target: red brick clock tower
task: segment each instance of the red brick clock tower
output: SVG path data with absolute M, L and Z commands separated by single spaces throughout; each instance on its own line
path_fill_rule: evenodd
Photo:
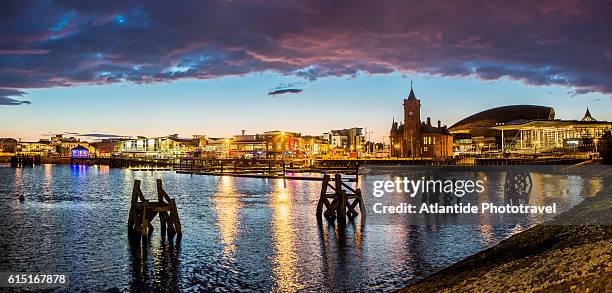
M 420 157 L 420 139 L 421 135 L 420 131 L 421 126 L 420 113 L 421 104 L 419 99 L 416 98 L 411 85 L 411 89 L 408 98 L 404 100 L 404 123 L 403 134 L 405 143 L 402 146 L 402 157 L 406 157 L 413 158 Z

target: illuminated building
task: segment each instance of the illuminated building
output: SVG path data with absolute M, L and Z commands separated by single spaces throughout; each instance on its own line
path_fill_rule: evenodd
M 17 152 L 24 154 L 31 155 L 35 155 L 48 156 L 56 152 L 56 146 L 52 145 L 50 141 L 46 140 L 41 140 L 37 142 L 19 142 L 17 146 Z
M 10 153 L 14 153 L 16 152 L 18 143 L 16 139 L 10 138 L 0 138 L 0 152 Z
M 226 138 L 217 138 L 207 137 L 204 145 L 203 146 L 203 151 L 201 155 L 203 157 L 219 158 L 224 157 L 229 157 L 232 139 Z
M 292 157 L 302 157 L 321 154 L 327 152 L 327 147 L 322 141 L 321 137 L 309 136 L 303 136 L 299 133 L 275 130 L 276 131 L 267 131 L 262 134 L 246 134 L 244 130 L 239 135 L 235 135 L 231 138 L 207 138 L 206 143 L 203 147 L 203 157 L 248 158 L 269 158 Z
M 551 107 L 528 105 L 511 105 L 490 109 L 477 113 L 462 120 L 449 128 L 455 139 L 455 153 L 464 153 L 488 151 L 495 152 L 532 153 L 590 151 L 595 151 L 598 138 L 602 135 L 605 130 L 612 128 L 612 122 L 598 121 L 592 117 L 588 109 L 581 120 L 565 120 L 555 119 L 555 111 Z M 485 146 L 482 141 L 489 141 Z
M 346 129 L 332 130 L 329 132 L 323 134 L 323 142 L 329 146 L 330 151 L 337 155 L 343 156 L 347 153 L 352 157 L 357 157 L 361 151 L 365 150 L 365 145 L 366 141 L 364 133 L 363 128 L 353 127 L 355 128 Z
M 96 157 L 105 158 L 110 158 L 113 154 L 117 154 L 120 152 L 122 143 L 120 139 L 103 139 L 100 141 L 89 144 L 94 148 Z
M 130 157 L 166 158 L 177 158 L 192 155 L 200 146 L 201 138 L 183 139 L 175 135 L 151 138 L 143 137 L 139 137 L 122 141 L 121 144 L 120 155 Z
M 276 131 L 268 131 L 264 132 L 263 136 L 266 142 L 266 155 L 271 158 L 278 157 L 293 157 L 299 154 L 301 151 L 299 148 L 302 139 L 300 133 L 275 130 Z
M 89 158 L 89 149 L 79 145 L 70 150 L 70 157 L 73 158 Z
M 432 126 L 429 116 L 426 122 L 420 120 L 421 101 L 416 97 L 412 88 L 411 89 L 408 98 L 404 100 L 404 123 L 398 123 L 393 121 L 390 133 L 391 157 L 418 158 L 440 158 L 452 156 L 453 139 L 446 126 L 442 126 L 439 120 L 436 126 Z
M 320 136 L 312 136 L 302 136 L 301 143 L 299 149 L 307 155 L 312 156 L 328 154 L 327 153 L 329 149 L 329 145 L 325 143 L 323 138 Z

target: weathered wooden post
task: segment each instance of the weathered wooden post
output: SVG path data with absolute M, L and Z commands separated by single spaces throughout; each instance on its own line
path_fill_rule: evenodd
M 337 218 L 338 218 L 339 223 L 343 223 L 348 215 L 350 218 L 357 216 L 356 206 L 359 205 L 362 221 L 365 220 L 366 212 L 362 197 L 361 191 L 358 187 L 354 189 L 342 181 L 342 177 L 339 173 L 334 176 L 334 185 L 330 185 L 330 177 L 328 174 L 324 174 L 322 184 L 321 192 L 317 207 L 316 215 L 318 220 L 321 220 L 323 216 L 332 221 Z M 328 188 L 332 189 L 334 193 L 327 193 Z
M 182 234 L 179 216 L 174 199 L 170 199 L 166 192 L 162 189 L 162 183 L 161 179 L 157 179 L 158 202 L 152 202 L 145 199 L 140 188 L 141 183 L 140 180 L 135 180 L 132 194 L 131 203 L 128 220 L 128 232 L 139 232 L 143 238 L 147 236 L 150 230 L 153 230 L 151 223 L 157 214 L 159 213 L 162 232 L 165 234 L 167 226 L 169 232 L 176 232 L 179 236 Z
M 317 207 L 316 213 L 317 219 L 321 219 L 323 207 L 324 203 L 327 208 L 327 194 L 326 196 L 327 191 L 327 187 L 329 183 L 330 177 L 328 174 L 324 174 L 323 177 L 322 186 L 320 194 L 320 198 L 318 202 Z
M 342 190 L 342 183 L 341 179 L 342 179 L 340 174 L 335 174 L 334 180 L 335 186 L 337 204 L 336 205 L 337 210 L 336 215 L 337 213 L 338 220 L 344 222 L 346 218 L 346 204 L 347 198 L 346 191 Z
M 164 211 L 160 211 L 159 214 L 161 231 L 162 235 L 166 235 L 166 224 L 168 221 L 168 217 L 169 219 L 168 213 Z M 157 191 L 158 197 L 158 202 L 163 202 L 164 199 L 163 194 L 166 191 L 163 191 L 161 179 L 157 179 L 156 182 Z
M 181 227 L 180 220 L 176 206 L 175 199 L 171 199 L 168 195 L 164 190 L 162 186 L 162 180 L 157 178 L 157 190 L 159 202 L 161 203 L 165 200 L 168 208 L 167 211 L 165 210 L 160 213 L 160 220 L 163 212 L 164 221 L 162 221 L 162 231 L 165 227 L 167 223 L 169 232 L 175 232 L 180 235 L 182 232 Z
M 359 181 L 359 161 L 357 161 L 356 166 L 355 175 L 356 173 L 355 177 L 355 181 L 357 185 Z

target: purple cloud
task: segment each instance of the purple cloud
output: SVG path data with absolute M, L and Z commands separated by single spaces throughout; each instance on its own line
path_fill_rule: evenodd
M 265 71 L 273 71 L 310 80 L 327 76 L 353 76 L 360 73 L 416 72 L 450 77 L 473 76 L 486 80 L 508 78 L 535 85 L 560 85 L 569 87 L 576 94 L 591 92 L 612 93 L 612 48 L 610 44 L 612 33 L 611 2 L 603 0 L 584 1 L 562 0 L 526 1 L 413 1 L 407 0 L 369 1 L 334 1 L 316 0 L 294 1 L 186 1 L 179 5 L 165 1 L 66 1 L 49 2 L 10 1 L 0 4 L 0 88 L 33 88 L 63 86 L 86 83 L 103 84 L 124 81 L 143 83 L 167 81 L 184 78 L 211 78 Z

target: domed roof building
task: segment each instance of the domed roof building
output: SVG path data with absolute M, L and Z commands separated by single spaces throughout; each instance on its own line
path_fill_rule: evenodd
M 592 151 L 593 142 L 607 130 L 612 128 L 612 123 L 605 121 L 598 121 L 592 117 L 588 109 L 581 120 L 565 120 L 555 119 L 555 111 L 552 107 L 533 105 L 510 105 L 490 109 L 476 113 L 452 125 L 449 129 L 454 138 L 454 153 L 513 151 L 533 153 L 548 152 L 572 148 L 587 151 Z
M 509 105 L 507 106 L 497 107 L 476 113 L 456 123 L 449 128 L 450 133 L 468 133 L 476 129 L 483 128 L 488 128 L 502 124 L 521 122 L 532 120 L 553 120 L 555 116 L 555 112 L 553 108 L 545 106 L 531 105 Z

